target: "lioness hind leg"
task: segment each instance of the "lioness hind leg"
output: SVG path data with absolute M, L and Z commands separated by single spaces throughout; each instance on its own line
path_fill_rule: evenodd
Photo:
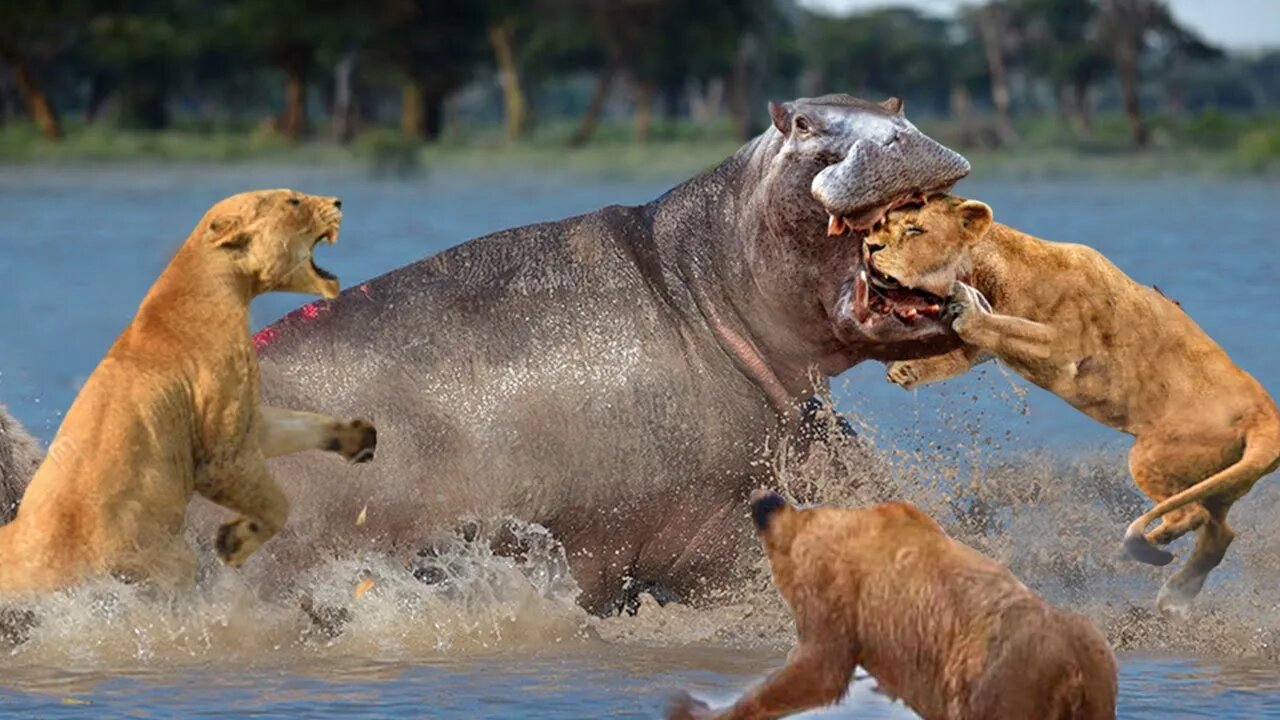
M 377 442 L 376 428 L 369 422 L 362 419 L 343 421 L 320 414 L 262 406 L 262 422 L 259 435 L 259 444 L 265 457 L 275 457 L 313 449 L 333 451 L 352 462 L 365 462 L 372 459 Z
M 262 463 L 252 471 L 223 481 L 213 488 L 200 491 L 211 501 L 240 513 L 238 517 L 220 527 L 215 542 L 215 548 L 220 558 L 232 567 L 239 567 L 258 549 L 283 528 L 288 515 L 288 500 Z
M 1197 532 L 1195 547 L 1191 556 L 1181 569 L 1169 578 L 1158 593 L 1157 606 L 1160 611 L 1185 616 L 1191 601 L 1201 590 L 1208 575 L 1223 559 L 1234 537 L 1234 533 L 1225 521 L 1228 505 L 1213 509 L 1209 519 Z

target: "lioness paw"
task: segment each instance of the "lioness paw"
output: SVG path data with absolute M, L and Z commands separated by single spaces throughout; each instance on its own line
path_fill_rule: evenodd
M 945 317 L 951 321 L 952 328 L 958 332 L 963 332 L 964 328 L 976 313 L 991 313 L 991 307 L 989 303 L 979 290 L 959 281 L 955 281 L 946 302 Z
M 364 463 L 373 459 L 377 443 L 377 435 L 376 428 L 368 421 L 361 419 L 356 419 L 344 424 L 339 425 L 329 443 L 329 449 L 337 453 L 350 462 L 355 463 Z
M 888 364 L 886 368 L 886 376 L 888 381 L 901 387 L 908 390 L 914 389 L 919 380 L 919 376 L 915 366 L 911 361 L 895 361 Z
M 220 559 L 233 568 L 238 568 L 263 544 L 261 524 L 256 521 L 245 518 L 239 518 L 220 526 L 215 543 L 215 549 Z

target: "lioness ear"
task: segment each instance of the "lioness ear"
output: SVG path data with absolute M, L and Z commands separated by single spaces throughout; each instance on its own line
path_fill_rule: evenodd
M 789 133 L 791 128 L 791 121 L 793 113 L 793 107 L 791 103 L 778 103 L 770 102 L 768 106 L 774 127 L 781 133 L 785 135 Z
M 989 206 L 979 201 L 973 200 L 966 200 L 958 205 L 956 209 L 960 214 L 965 232 L 969 238 L 976 239 L 983 236 L 993 221 L 993 213 Z
M 903 114 L 904 102 L 900 97 L 890 97 L 880 103 L 880 106 L 890 113 L 901 115 Z
M 241 225 L 240 218 L 233 216 L 221 216 L 213 219 L 209 222 L 205 232 L 205 239 L 216 247 L 225 248 L 238 248 L 246 246 L 252 238 L 247 232 L 236 232 Z
M 248 232 L 243 231 L 237 232 L 233 232 L 226 233 L 215 240 L 215 247 L 231 250 L 240 250 L 246 248 L 252 240 L 252 235 Z

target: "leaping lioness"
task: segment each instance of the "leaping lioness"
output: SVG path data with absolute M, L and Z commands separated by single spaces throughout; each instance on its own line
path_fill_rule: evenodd
M 954 329 L 967 346 L 943 356 L 890 364 L 889 379 L 907 388 L 961 374 L 983 357 L 993 355 L 1036 385 L 1049 390 L 1094 419 L 1136 437 L 1128 462 L 1134 481 L 1157 504 L 1128 527 L 1123 546 L 1134 559 L 1156 565 L 1167 565 L 1174 557 L 1160 547 L 1193 530 L 1197 537 L 1190 559 L 1160 588 L 1159 609 L 1184 612 L 1212 569 L 1221 562 L 1234 535 L 1225 519 L 1231 506 L 1280 463 L 1280 411 L 1267 391 L 1225 353 L 1179 306 L 1156 289 L 1137 284 L 1094 249 L 1081 245 L 1047 242 L 992 222 L 991 209 L 981 202 L 938 196 L 924 205 L 900 210 L 866 240 L 867 265 L 874 285 L 920 287 L 944 295 L 958 272 L 970 284 L 958 283 L 948 302 Z M 1158 519 L 1161 525 L 1146 534 L 1147 526 Z
M 311 449 L 330 449 L 355 462 L 370 460 L 377 438 L 372 424 L 361 420 L 345 422 L 321 415 L 260 406 L 258 361 L 250 336 L 249 305 L 254 296 L 273 291 L 302 292 L 332 298 L 340 292 L 337 278 L 316 266 L 311 253 L 320 241 L 336 242 L 342 215 L 340 201 L 286 190 L 268 190 L 240 194 L 223 200 L 208 211 L 144 299 L 136 315 L 89 378 L 68 411 L 44 461 L 27 487 L 14 521 L 0 528 L 0 596 L 11 597 L 54 590 L 98 574 L 187 584 L 194 576 L 194 562 L 181 533 L 189 500 L 195 491 L 241 515 L 220 528 L 216 551 L 229 565 L 238 566 L 284 526 L 288 502 L 267 471 L 266 458 Z

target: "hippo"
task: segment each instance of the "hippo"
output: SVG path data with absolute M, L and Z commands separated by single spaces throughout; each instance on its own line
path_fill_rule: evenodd
M 942 299 L 871 285 L 863 267 L 862 234 L 890 209 L 926 193 L 948 188 L 970 171 L 966 159 L 920 132 L 903 115 L 901 101 L 869 102 L 844 94 L 769 105 L 773 125 L 720 165 L 640 207 L 609 207 L 574 218 L 506 230 L 461 244 L 292 313 L 258 333 L 266 402 L 332 414 L 369 413 L 380 427 L 380 458 L 352 480 L 318 458 L 285 458 L 276 473 L 295 492 L 294 530 L 318 540 L 368 506 L 368 522 L 391 547 L 414 548 L 419 535 L 469 516 L 508 516 L 543 525 L 563 544 L 585 608 L 603 614 L 617 609 L 625 588 L 660 588 L 670 597 L 692 599 L 724 577 L 738 551 L 751 546 L 743 501 L 770 471 L 766 453 L 793 431 L 802 407 L 828 380 L 859 362 L 928 356 L 958 346 L 939 312 Z
M 543 525 L 562 544 L 584 608 L 601 615 L 616 612 L 639 589 L 694 603 L 729 580 L 740 554 L 755 550 L 743 509 L 751 489 L 770 482 L 771 455 L 791 438 L 830 378 L 867 359 L 890 361 L 940 354 L 960 345 L 941 313 L 942 299 L 880 283 L 864 271 L 862 237 L 888 211 L 928 193 L 948 189 L 971 169 L 963 157 L 925 135 L 905 118 L 899 99 L 875 103 L 843 94 L 769 104 L 772 126 L 719 165 L 640 207 L 611 206 L 581 216 L 497 232 L 456 246 L 294 311 L 256 334 L 266 404 L 368 417 L 379 426 L 379 460 L 354 470 L 319 455 L 274 459 L 272 469 L 293 502 L 289 526 L 243 570 L 281 586 L 328 550 L 361 547 L 412 559 L 437 537 L 477 520 L 504 519 Z

